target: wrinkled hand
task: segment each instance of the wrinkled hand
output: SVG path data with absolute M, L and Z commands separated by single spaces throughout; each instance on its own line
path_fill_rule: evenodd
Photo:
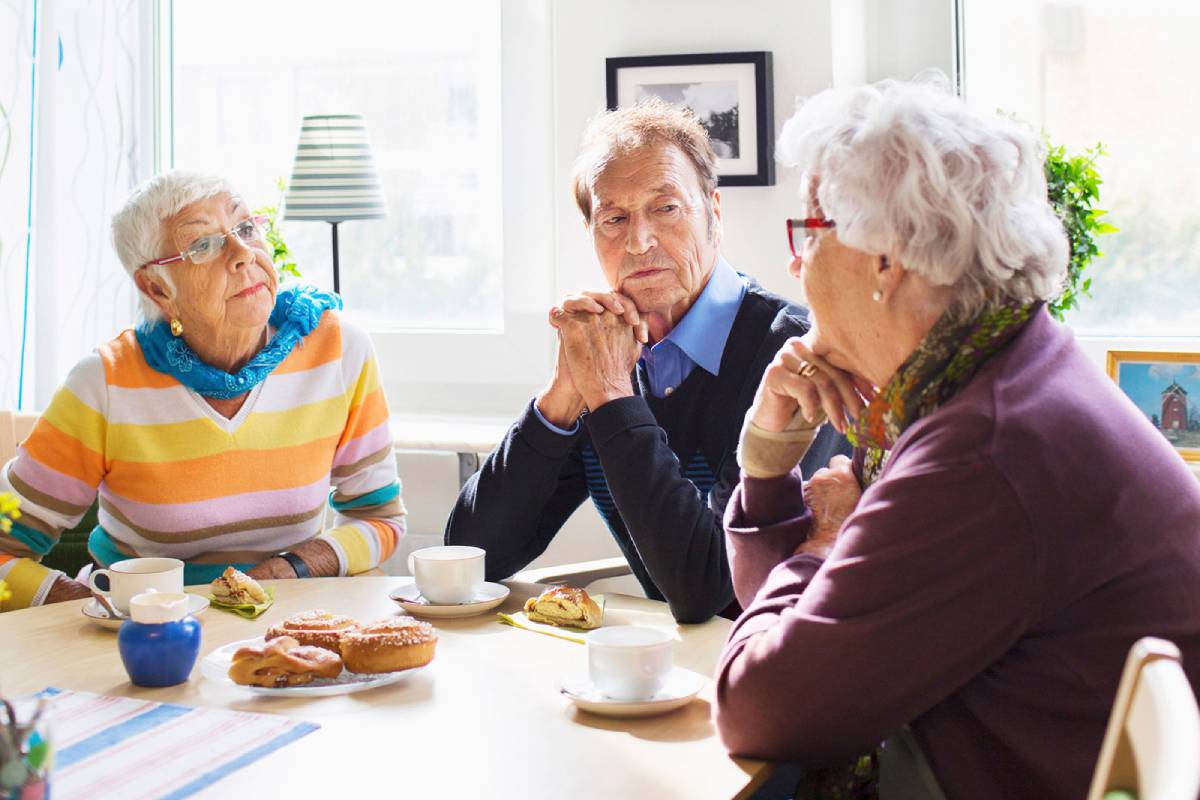
M 561 428 L 570 428 L 587 405 L 573 379 L 566 358 L 566 352 L 561 331 L 559 331 L 554 371 L 550 383 L 535 399 L 537 409 L 546 420 Z M 565 314 L 584 313 L 599 315 L 606 313 L 614 314 L 622 318 L 632 329 L 640 342 L 645 343 L 648 337 L 647 321 L 642 319 L 633 301 L 625 295 L 610 291 L 585 291 L 576 294 L 568 295 L 548 312 L 548 320 L 552 327 L 559 328 L 558 322 Z
M 248 576 L 256 580 L 279 579 L 296 579 L 297 577 L 294 567 L 285 559 L 277 556 L 272 556 L 265 559 L 246 572 Z
M 836 541 L 844 521 L 854 510 L 861 496 L 861 488 L 853 472 L 850 459 L 842 455 L 832 457 L 828 467 L 818 470 L 804 486 L 803 491 L 805 501 L 813 515 L 813 528 L 808 539 L 796 549 L 796 554 L 811 553 L 825 559 Z
M 52 585 L 43 602 L 49 604 L 92 597 L 92 591 L 88 585 L 62 575 Z
M 838 369 L 814 354 L 806 337 L 791 337 L 781 348 L 765 372 L 752 405 L 751 420 L 763 430 L 776 432 L 785 430 L 799 411 L 808 422 L 816 424 L 824 415 L 841 434 L 845 432 L 848 422 L 856 419 L 875 394 L 874 388 L 844 370 Z
M 573 383 L 587 408 L 593 411 L 612 400 L 633 395 L 631 373 L 641 353 L 642 344 L 635 335 L 635 330 L 625 318 L 608 311 L 599 314 L 587 311 L 571 312 L 561 310 L 556 314 L 552 312 L 551 322 L 559 330 L 561 350 L 564 354 Z
M 642 318 L 633 300 L 623 294 L 613 291 L 586 290 L 575 294 L 567 295 L 559 305 L 551 309 L 549 313 L 551 326 L 558 327 L 554 321 L 563 313 L 589 313 L 601 315 L 607 312 L 622 318 L 634 329 L 635 338 L 642 344 L 648 343 L 648 326 L 646 320 Z

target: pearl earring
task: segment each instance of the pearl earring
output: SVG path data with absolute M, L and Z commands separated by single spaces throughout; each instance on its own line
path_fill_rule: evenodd
M 872 299 L 876 302 L 880 302 L 883 296 L 881 290 L 875 290 L 872 294 Z

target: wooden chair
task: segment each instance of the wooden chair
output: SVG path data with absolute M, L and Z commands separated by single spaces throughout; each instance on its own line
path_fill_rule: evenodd
M 1134 644 L 1126 661 L 1087 800 L 1101 800 L 1110 791 L 1131 793 L 1140 800 L 1195 800 L 1200 793 L 1200 709 L 1182 667 L 1179 649 L 1168 641 L 1147 636 Z
M 38 414 L 0 410 L 0 465 L 4 464 L 16 455 L 17 447 L 31 431 L 38 418 Z

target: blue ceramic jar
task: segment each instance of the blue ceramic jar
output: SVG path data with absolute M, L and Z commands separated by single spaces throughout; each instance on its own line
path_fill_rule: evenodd
M 118 633 L 118 645 L 123 663 L 132 683 L 144 687 L 160 687 L 176 685 L 187 681 L 198 656 L 201 640 L 201 625 L 192 617 L 186 615 L 187 605 L 186 595 L 162 593 L 137 595 L 131 601 L 131 619 L 123 623 Z

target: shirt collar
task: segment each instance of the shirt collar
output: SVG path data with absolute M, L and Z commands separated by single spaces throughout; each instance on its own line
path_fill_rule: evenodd
M 680 349 L 694 362 L 713 375 L 717 375 L 725 346 L 746 289 L 746 281 L 719 255 L 709 280 L 696 301 L 665 339 Z

